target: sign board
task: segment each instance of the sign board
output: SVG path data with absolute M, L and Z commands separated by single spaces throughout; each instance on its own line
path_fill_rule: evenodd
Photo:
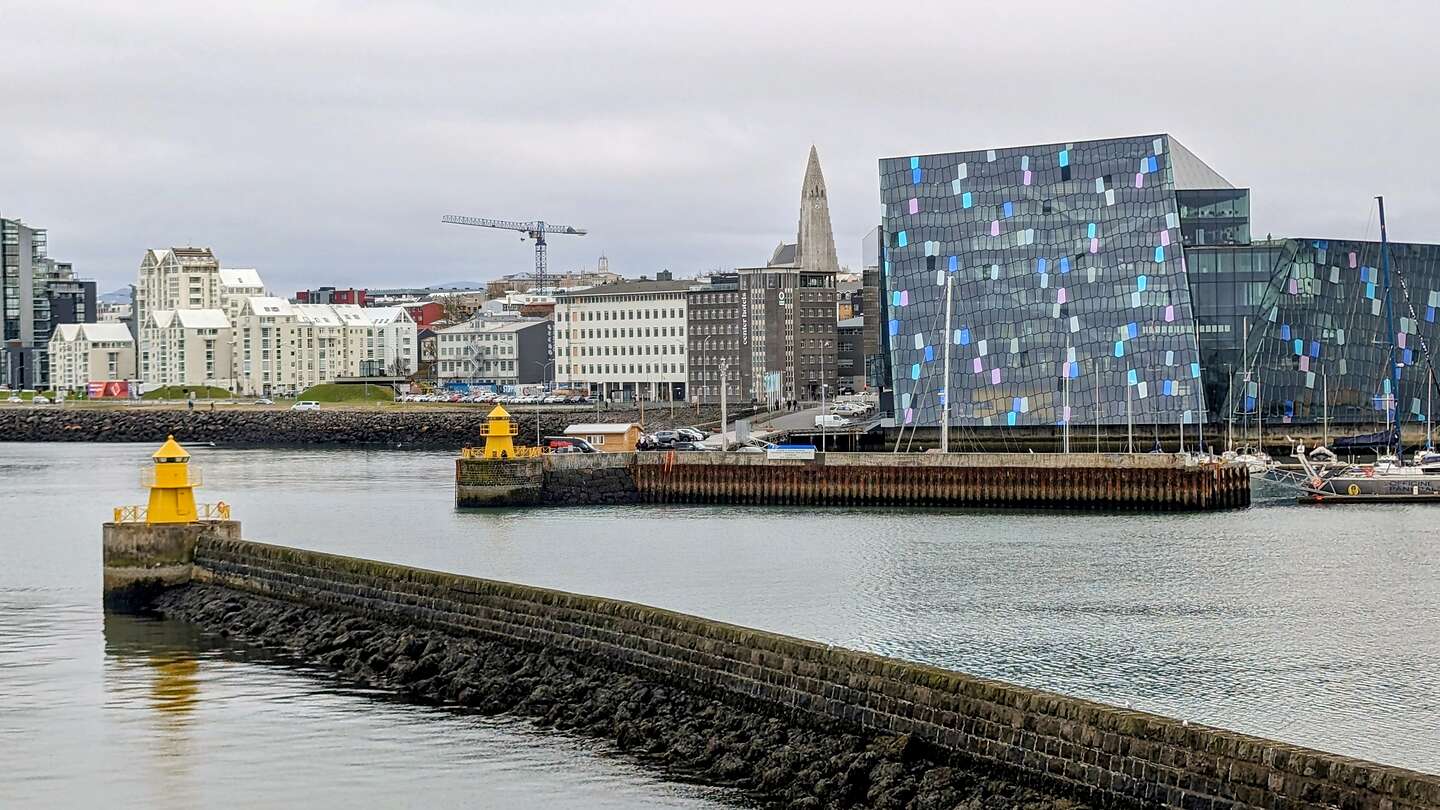
M 766 460 L 814 460 L 816 453 L 816 448 L 810 445 L 777 445 L 766 450 Z
M 130 398 L 130 385 L 128 380 L 112 380 L 110 381 L 91 381 L 87 383 L 87 395 L 89 399 L 112 398 Z

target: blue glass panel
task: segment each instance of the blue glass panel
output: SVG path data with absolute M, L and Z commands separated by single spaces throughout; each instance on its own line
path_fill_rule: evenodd
M 891 319 L 889 322 L 889 336 L 895 336 L 899 334 L 900 323 L 898 319 Z
M 933 345 L 926 345 L 924 351 L 925 362 L 933 362 L 935 358 L 935 354 Z
M 1059 161 L 1058 165 L 1061 167 L 1069 166 L 1069 150 L 1061 150 L 1059 154 Z
M 960 346 L 968 345 L 971 341 L 970 330 L 966 328 L 962 328 L 960 331 Z
M 1312 340 L 1309 347 L 1309 353 L 1312 358 L 1319 358 L 1320 354 L 1320 342 Z
M 906 231 L 902 230 L 898 232 L 898 247 L 906 247 L 908 244 L 908 235 Z
M 1036 265 L 1038 273 L 1045 273 L 1047 268 L 1047 259 L 1043 257 L 1038 257 Z
M 962 204 L 965 209 L 971 208 L 973 204 L 973 200 L 971 192 L 964 192 L 962 196 Z
M 1003 203 L 1003 216 L 1007 218 L 1013 216 L 1013 204 L 1010 200 Z
M 1282 340 L 1291 340 L 1290 325 L 1287 323 L 1281 325 L 1280 336 Z
M 1060 272 L 1067 275 L 1070 271 L 1070 260 L 1068 256 L 1060 258 Z
M 1131 322 L 1127 324 L 1127 329 L 1128 337 L 1132 339 L 1138 337 L 1139 330 L 1137 322 Z
M 1129 369 L 1127 373 L 1127 378 L 1128 384 L 1133 385 L 1137 384 L 1138 378 L 1137 371 L 1134 369 Z
M 1120 358 L 1124 356 L 1124 345 L 1123 341 L 1116 341 L 1114 344 L 1114 355 L 1116 358 Z
M 1138 276 L 1137 281 L 1137 291 L 1144 292 L 1147 288 L 1147 277 L 1143 274 Z

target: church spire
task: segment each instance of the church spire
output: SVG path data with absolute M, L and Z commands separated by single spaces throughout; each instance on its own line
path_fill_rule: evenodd
M 839 268 L 828 206 L 827 192 L 816 148 L 812 144 L 802 187 L 801 207 L 797 240 L 797 264 L 802 269 L 810 271 L 825 271 L 838 272 Z

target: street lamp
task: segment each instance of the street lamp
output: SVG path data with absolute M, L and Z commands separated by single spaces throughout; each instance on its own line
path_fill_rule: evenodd
M 718 364 L 720 379 L 720 418 L 721 452 L 728 452 L 727 421 L 727 380 L 728 364 L 722 357 Z M 702 354 L 708 354 L 710 340 L 715 336 L 711 334 L 706 336 L 702 343 Z
M 536 437 L 536 448 L 542 447 L 540 404 L 544 397 L 536 397 L 535 407 Z M 549 368 L 554 365 L 554 358 L 547 361 L 534 361 L 533 364 L 542 367 L 542 373 L 541 377 L 542 391 L 544 384 L 549 377 Z

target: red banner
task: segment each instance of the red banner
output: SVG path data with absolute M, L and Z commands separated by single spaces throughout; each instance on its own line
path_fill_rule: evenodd
M 123 398 L 128 399 L 130 395 L 129 381 L 123 380 L 116 381 L 92 381 L 87 384 L 87 394 L 89 399 L 108 398 Z

